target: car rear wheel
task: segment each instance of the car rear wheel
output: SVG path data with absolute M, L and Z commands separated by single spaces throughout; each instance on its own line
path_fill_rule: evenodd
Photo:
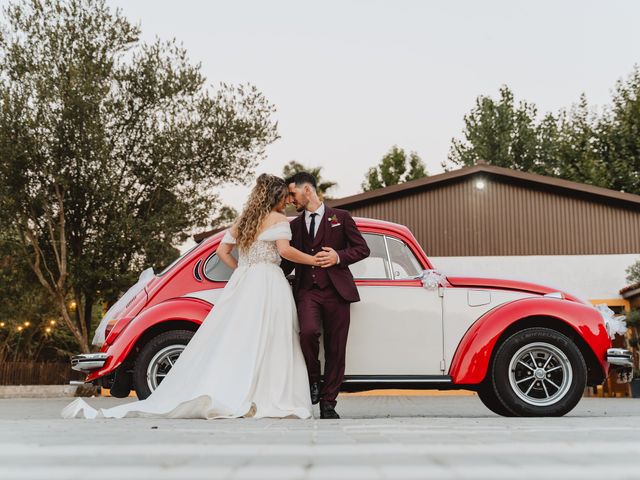
M 131 391 L 132 381 L 132 377 L 131 372 L 127 370 L 125 366 L 120 366 L 114 373 L 113 381 L 109 387 L 110 391 L 110 395 L 117 398 L 124 398 L 128 396 Z
M 557 331 L 546 328 L 528 328 L 512 335 L 499 346 L 494 357 L 488 383 L 496 397 L 508 410 L 519 416 L 562 416 L 574 408 L 579 401 L 586 385 L 587 371 L 585 362 L 579 349 L 570 338 Z
M 173 330 L 159 334 L 146 343 L 140 352 L 136 360 L 134 370 L 134 380 L 136 393 L 139 399 L 145 399 L 154 391 L 171 369 L 186 346 L 193 336 L 194 332 L 187 330 Z

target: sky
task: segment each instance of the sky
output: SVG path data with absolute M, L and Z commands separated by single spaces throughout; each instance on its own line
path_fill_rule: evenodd
M 640 60 L 640 1 L 488 1 L 395 1 L 351 0 L 313 2 L 301 0 L 237 1 L 171 0 L 107 0 L 142 28 L 143 40 L 176 38 L 187 50 L 191 59 L 202 64 L 202 70 L 212 87 L 221 82 L 254 84 L 276 107 L 280 139 L 270 146 L 256 171 L 281 175 L 283 166 L 293 159 L 309 167 L 322 166 L 324 177 L 339 183 L 332 196 L 341 197 L 359 193 L 366 172 L 394 145 L 419 154 L 432 175 L 441 172 L 453 138 L 462 138 L 463 116 L 471 110 L 478 95 L 497 96 L 500 85 L 508 85 L 519 99 L 535 103 L 542 113 L 572 106 L 583 92 L 594 107 L 606 105 L 617 80 L 626 77 Z M 224 202 L 240 209 L 250 188 L 246 186 L 223 187 L 220 194 Z

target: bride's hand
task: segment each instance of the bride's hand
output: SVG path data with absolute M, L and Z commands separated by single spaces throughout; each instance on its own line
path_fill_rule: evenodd
M 323 247 L 321 251 L 316 255 L 316 259 L 318 260 L 321 267 L 326 268 L 331 267 L 337 264 L 339 260 L 339 257 L 337 253 L 333 248 L 327 247 Z

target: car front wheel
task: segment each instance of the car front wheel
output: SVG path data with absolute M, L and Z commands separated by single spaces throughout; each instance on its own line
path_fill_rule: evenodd
M 141 350 L 136 360 L 133 374 L 134 378 L 136 394 L 140 400 L 145 399 L 154 391 L 171 369 L 186 346 L 193 336 L 194 332 L 187 330 L 172 330 L 157 335 L 147 342 Z
M 537 327 L 523 330 L 512 335 L 499 345 L 493 360 L 487 387 L 491 389 L 491 393 L 507 411 L 519 416 L 562 416 L 572 410 L 580 400 L 586 385 L 587 373 L 586 364 L 578 347 L 569 337 L 555 330 Z
M 480 387 L 477 392 L 478 395 L 483 404 L 490 410 L 498 415 L 509 417 L 514 417 L 513 413 L 507 408 L 497 396 L 492 386 L 491 382 L 485 382 Z

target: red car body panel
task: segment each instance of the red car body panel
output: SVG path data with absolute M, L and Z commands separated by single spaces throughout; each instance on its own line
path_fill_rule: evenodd
M 508 290 L 536 293 L 542 295 L 559 291 L 549 287 L 527 282 L 514 280 L 485 278 L 448 276 L 447 279 L 451 285 L 455 287 L 476 288 L 486 288 Z M 581 302 L 579 299 L 562 291 L 566 299 L 576 302 Z
M 100 351 L 108 353 L 109 357 L 103 367 L 89 374 L 86 381 L 92 381 L 112 372 L 125 361 L 143 333 L 155 325 L 174 320 L 181 320 L 200 325 L 213 306 L 206 301 L 183 296 L 189 293 L 225 287 L 226 282 L 213 282 L 205 278 L 202 271 L 206 260 L 217 248 L 223 236 L 221 232 L 203 241 L 163 274 L 153 279 L 145 288 L 145 295 L 140 294 L 122 311 L 120 319 L 109 333 Z M 484 378 L 497 340 L 508 326 L 523 318 L 543 315 L 555 318 L 571 326 L 587 343 L 601 363 L 606 375 L 607 370 L 606 351 L 611 345 L 598 312 L 566 294 L 567 301 L 541 297 L 519 300 L 499 306 L 478 319 L 469 329 L 459 343 L 449 372 L 454 384 L 465 385 L 479 384 Z M 413 252 L 424 269 L 433 269 L 432 264 L 409 229 L 405 226 L 379 220 L 355 218 L 358 228 L 364 233 L 388 234 L 405 242 Z M 556 291 L 547 287 L 525 282 L 467 277 L 448 277 L 445 288 L 482 288 L 523 291 L 541 295 Z M 411 280 L 357 280 L 356 285 L 422 287 L 421 279 Z M 194 275 L 194 271 L 200 275 L 201 282 Z
M 582 337 L 593 351 L 599 361 L 605 375 L 609 369 L 606 360 L 606 350 L 612 346 L 599 313 L 592 308 L 580 303 L 559 300 L 554 298 L 534 297 L 519 300 L 502 305 L 490 311 L 475 322 L 463 337 L 454 356 L 449 372 L 454 384 L 471 385 L 482 383 L 486 375 L 496 342 L 509 326 L 522 319 L 529 317 L 534 313 L 536 317 L 543 316 L 560 321 L 570 326 Z
M 86 381 L 91 381 L 111 372 L 122 364 L 133 348 L 138 339 L 150 328 L 158 324 L 174 320 L 188 321 L 200 325 L 211 309 L 212 305 L 200 299 L 186 297 L 184 298 L 175 298 L 146 309 L 132 321 L 130 320 L 123 334 L 118 336 L 108 348 L 101 350 L 111 353 L 103 367 L 99 370 L 90 374 Z

